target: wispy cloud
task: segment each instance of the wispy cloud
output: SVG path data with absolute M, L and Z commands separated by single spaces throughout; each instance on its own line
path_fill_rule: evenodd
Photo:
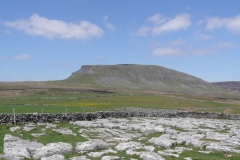
M 167 47 L 165 48 L 159 48 L 154 50 L 153 53 L 154 56 L 159 56 L 174 55 L 175 56 L 184 54 L 181 50 L 173 48 Z
M 105 16 L 103 19 L 105 25 L 108 29 L 112 31 L 116 31 L 116 27 L 109 22 L 108 20 L 108 16 Z
M 206 29 L 208 30 L 212 30 L 217 28 L 224 27 L 229 30 L 231 31 L 240 33 L 240 15 L 237 16 L 232 18 L 224 18 L 214 17 L 207 20 Z
M 139 28 L 136 34 L 138 36 L 144 36 L 144 37 L 149 35 L 149 31 L 150 32 L 152 28 L 145 26 L 143 26 Z
M 168 42 L 168 43 L 163 44 L 160 46 L 154 46 L 155 48 L 152 54 L 155 56 L 161 57 L 166 56 L 182 56 L 187 55 L 196 56 L 209 55 L 218 54 L 222 53 L 222 52 L 232 48 L 236 45 L 235 44 L 228 42 L 223 42 L 221 41 L 216 43 L 208 44 L 207 46 L 199 48 L 200 47 L 195 46 L 192 44 L 185 42 L 180 39 L 176 39 L 178 40 Z
M 67 23 L 63 21 L 59 20 L 54 20 L 45 18 L 40 16 L 36 14 L 34 14 L 28 19 L 22 19 L 15 21 L 7 21 L 3 23 L 5 26 L 19 30 L 23 31 L 27 34 L 31 35 L 44 36 L 42 37 L 52 38 L 57 37 L 67 39 L 73 38 L 78 39 L 87 39 L 93 37 L 101 37 L 103 34 L 103 30 L 98 26 L 91 23 L 87 21 L 82 21 L 78 24 L 71 23 Z
M 190 16 L 189 14 L 181 14 L 177 15 L 173 18 L 168 18 L 170 19 L 164 18 L 161 14 L 157 14 L 148 18 L 147 20 L 155 24 L 153 25 L 155 26 L 143 26 L 138 29 L 136 33 L 137 36 L 146 36 L 150 34 L 155 35 L 155 36 L 166 32 L 171 32 L 176 31 L 182 29 L 186 29 L 191 25 Z M 160 25 L 155 25 L 158 24 Z
M 22 60 L 31 59 L 31 55 L 27 54 L 22 54 L 15 56 L 14 59 L 17 60 Z
M 213 38 L 212 35 L 200 33 L 198 30 L 197 32 L 195 32 L 196 37 L 203 40 L 209 40 Z
M 175 46 L 184 45 L 186 43 L 181 39 L 177 39 L 177 40 L 169 42 L 169 45 Z
M 166 20 L 166 18 L 161 14 L 156 14 L 147 18 L 148 21 L 153 23 L 156 24 L 160 24 L 165 22 Z
M 227 42 L 217 42 L 219 43 L 215 43 L 213 46 L 213 47 L 221 49 L 230 48 L 234 47 L 234 44 Z
M 165 56 L 174 56 L 191 55 L 196 55 L 194 56 L 202 55 L 206 55 L 217 54 L 220 52 L 216 50 L 211 48 L 210 49 L 208 48 L 182 48 L 170 47 L 166 47 L 164 48 L 158 48 L 153 51 L 153 55 L 156 56 L 160 57 Z
M 152 34 L 155 35 L 162 34 L 160 33 L 167 32 L 176 31 L 180 29 L 185 29 L 189 26 L 191 25 L 190 16 L 191 15 L 185 14 L 180 14 L 182 15 L 178 15 L 174 18 L 170 20 L 162 25 L 161 26 L 155 27 L 152 29 Z

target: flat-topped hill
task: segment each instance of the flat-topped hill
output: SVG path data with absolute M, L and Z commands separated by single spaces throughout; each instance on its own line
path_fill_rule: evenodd
M 201 79 L 187 74 L 163 67 L 159 66 L 151 65 L 146 65 L 124 64 L 120 64 L 118 65 L 85 65 L 81 67 L 81 69 L 73 73 L 70 77 L 65 80 L 65 82 L 74 83 L 84 84 L 86 86 L 99 87 L 104 88 L 123 89 L 146 90 L 152 90 L 172 92 L 194 92 L 199 93 L 218 92 L 222 92 L 223 90 Z

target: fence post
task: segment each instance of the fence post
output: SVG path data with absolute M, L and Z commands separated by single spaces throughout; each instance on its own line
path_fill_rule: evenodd
M 44 107 L 42 110 L 42 115 L 44 112 Z
M 16 126 L 16 117 L 15 112 L 15 108 L 13 108 L 13 113 L 14 119 L 14 123 Z

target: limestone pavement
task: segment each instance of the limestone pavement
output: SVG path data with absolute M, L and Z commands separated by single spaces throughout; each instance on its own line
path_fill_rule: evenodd
M 17 137 L 10 134 L 6 134 L 3 140 L 4 142 L 4 154 L 0 155 L 0 160 L 23 160 L 24 158 L 40 160 L 62 160 L 66 159 L 65 154 L 74 155 L 68 160 L 87 160 L 91 159 L 110 160 L 119 160 L 128 159 L 127 157 L 133 157 L 129 159 L 157 160 L 163 160 L 167 157 L 179 157 L 183 152 L 195 149 L 202 153 L 207 154 L 215 151 L 240 154 L 240 124 L 238 120 L 201 119 L 189 118 L 139 118 L 116 118 L 98 119 L 91 121 L 81 121 L 69 122 L 69 125 L 79 127 L 78 134 L 68 128 L 55 129 L 58 124 L 40 123 L 35 124 L 33 123 L 22 126 L 16 126 L 9 128 L 12 133 L 22 130 L 29 132 L 40 126 L 51 129 L 55 133 L 77 136 L 80 135 L 88 140 L 84 142 L 77 142 L 74 145 L 66 142 L 60 142 L 50 143 L 46 145 L 36 141 L 25 140 L 20 137 Z M 31 136 L 47 136 L 44 129 L 39 133 L 35 133 Z M 183 157 L 187 160 L 191 160 L 191 157 Z

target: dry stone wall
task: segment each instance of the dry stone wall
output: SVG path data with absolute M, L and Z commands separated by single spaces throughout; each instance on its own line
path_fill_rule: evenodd
M 177 117 L 202 118 L 221 119 L 240 120 L 240 115 L 234 114 L 213 113 L 203 112 L 190 112 L 175 110 L 170 110 L 160 109 L 156 110 L 146 109 L 125 109 L 120 111 L 104 112 L 79 113 L 46 113 L 18 114 L 5 114 L 0 114 L 0 124 L 3 125 L 7 125 L 14 124 L 16 121 L 16 124 L 23 124 L 31 122 L 37 123 L 38 122 L 43 122 L 41 123 L 50 122 L 59 122 L 80 121 L 90 121 L 95 119 L 110 118 L 108 117 L 117 118 L 142 117 L 161 117 L 168 118 Z

